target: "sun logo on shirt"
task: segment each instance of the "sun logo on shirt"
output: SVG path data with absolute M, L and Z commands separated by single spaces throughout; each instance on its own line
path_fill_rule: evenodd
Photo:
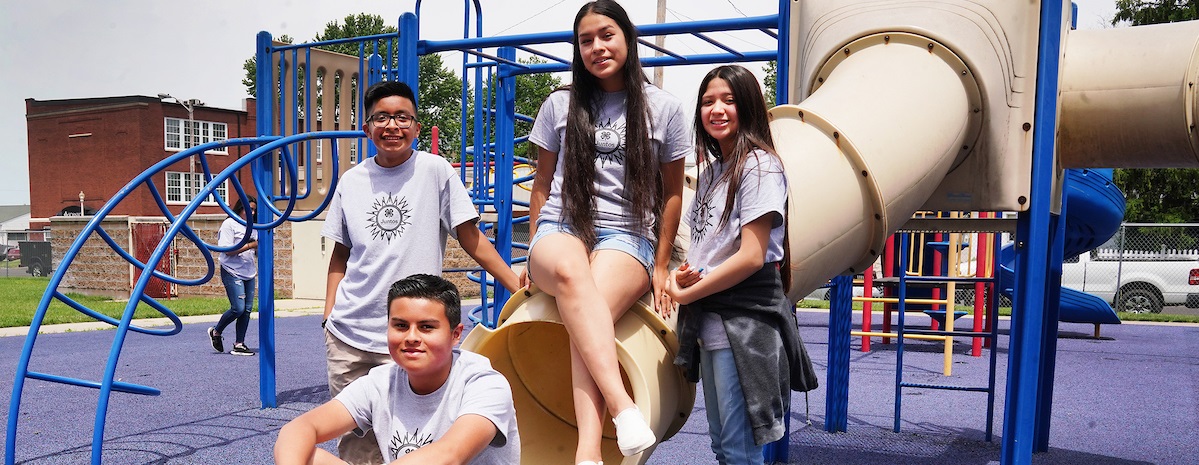
M 411 210 L 405 198 L 395 196 L 386 192 L 382 197 L 375 199 L 369 213 L 368 224 L 373 239 L 382 239 L 389 242 L 394 238 L 402 235 L 407 226 L 411 224 Z
M 418 449 L 433 442 L 431 434 L 422 435 L 419 428 L 411 432 L 406 432 L 401 435 L 401 431 L 394 432 L 389 444 L 389 452 L 391 457 L 388 461 L 393 461 Z
M 596 157 L 603 164 L 610 162 L 617 164 L 623 164 L 626 146 L 625 141 L 625 127 L 623 122 L 615 122 L 610 119 L 606 122 L 597 123 L 595 130 Z
M 713 221 L 715 209 L 712 203 L 712 192 L 710 190 L 700 197 L 695 199 L 692 205 L 692 209 L 690 213 L 692 233 L 692 243 L 702 243 L 706 235 L 710 232 L 713 227 Z

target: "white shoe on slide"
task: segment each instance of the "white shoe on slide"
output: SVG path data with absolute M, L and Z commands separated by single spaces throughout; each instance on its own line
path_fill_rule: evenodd
M 654 445 L 658 440 L 637 407 L 631 407 L 618 414 L 614 421 L 616 428 L 618 446 L 623 456 L 631 456 L 641 452 Z

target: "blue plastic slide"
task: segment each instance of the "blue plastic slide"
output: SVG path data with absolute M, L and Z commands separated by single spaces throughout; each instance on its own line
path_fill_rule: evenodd
M 1114 236 L 1118 230 L 1125 213 L 1125 200 L 1123 194 L 1112 182 L 1112 169 L 1072 169 L 1066 171 L 1064 198 L 1066 214 L 1064 257 L 1069 258 L 1094 249 Z M 1107 324 L 1120 324 L 1120 320 L 1111 305 L 1099 297 L 1069 288 L 1062 288 L 1061 292 L 1059 320 L 1065 322 Z M 1014 280 L 1014 261 L 1013 244 L 1007 244 L 1001 251 L 1000 285 L 1004 295 L 1011 297 Z

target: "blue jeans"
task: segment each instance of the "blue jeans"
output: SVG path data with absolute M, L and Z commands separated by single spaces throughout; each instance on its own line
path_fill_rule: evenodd
M 245 280 L 239 279 L 221 267 L 221 277 L 230 305 L 230 309 L 224 312 L 215 328 L 218 333 L 222 332 L 229 324 L 235 321 L 236 343 L 244 343 L 245 338 L 249 325 L 251 313 L 253 307 L 256 287 L 256 277 Z
M 653 242 L 646 238 L 630 233 L 608 228 L 595 228 L 596 243 L 592 251 L 601 250 L 615 250 L 623 252 L 631 256 L 639 262 L 646 271 L 647 275 L 652 274 L 653 266 L 655 262 L 655 247 Z M 542 238 L 551 234 L 561 233 L 578 237 L 567 224 L 544 220 L 538 220 L 536 233 L 529 243 L 530 254 L 536 242 Z
M 732 349 L 725 348 L 710 351 L 701 349 L 701 375 L 712 450 L 720 464 L 750 464 L 759 465 L 764 463 L 763 448 L 755 443 L 753 431 L 748 419 L 746 401 L 741 387 Z

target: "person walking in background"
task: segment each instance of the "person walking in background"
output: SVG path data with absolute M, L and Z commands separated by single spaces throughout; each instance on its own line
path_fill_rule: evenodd
M 219 230 L 217 245 L 223 248 L 234 248 L 219 255 L 221 279 L 231 306 L 221 317 L 216 326 L 208 328 L 212 347 L 216 352 L 224 353 L 224 345 L 221 332 L 231 323 L 235 323 L 235 343 L 230 353 L 234 355 L 252 356 L 256 353 L 245 345 L 245 339 L 253 309 L 258 270 L 256 257 L 257 231 L 251 230 L 251 237 L 245 241 L 246 225 L 231 217 L 224 220 Z M 249 197 L 247 209 L 243 204 L 242 199 L 238 199 L 232 207 L 234 213 L 243 217 L 245 221 L 252 224 L 256 202 L 253 197 Z
M 786 281 L 779 270 L 789 268 L 784 240 L 786 233 L 787 181 L 768 128 L 765 102 L 757 79 L 742 66 L 720 66 L 707 73 L 700 86 L 694 118 L 697 158 L 701 168 L 696 195 L 687 217 L 692 236 L 686 263 L 673 272 L 666 291 L 681 306 L 678 327 L 680 348 L 676 361 L 694 383 L 698 369 L 703 387 L 712 450 L 720 464 L 763 464 L 763 445 L 782 438 L 791 390 L 807 391 L 817 387 L 812 366 L 800 339 L 793 305 L 785 296 Z
M 612 0 L 601 0 L 585 4 L 575 16 L 571 86 L 551 93 L 538 112 L 529 140 L 537 147 L 538 159 L 530 205 L 531 239 L 529 265 L 523 280 L 534 280 L 542 290 L 553 296 L 570 339 L 572 387 L 578 435 L 575 462 L 582 464 L 600 463 L 605 408 L 614 420 L 619 450 L 627 457 L 651 448 L 658 440 L 623 385 L 616 354 L 614 324 L 647 290 L 653 290 L 654 305 L 660 310 L 673 305 L 663 293 L 681 209 L 684 158 L 692 150 L 680 101 L 648 82 L 640 66 L 635 28 L 624 9 Z

